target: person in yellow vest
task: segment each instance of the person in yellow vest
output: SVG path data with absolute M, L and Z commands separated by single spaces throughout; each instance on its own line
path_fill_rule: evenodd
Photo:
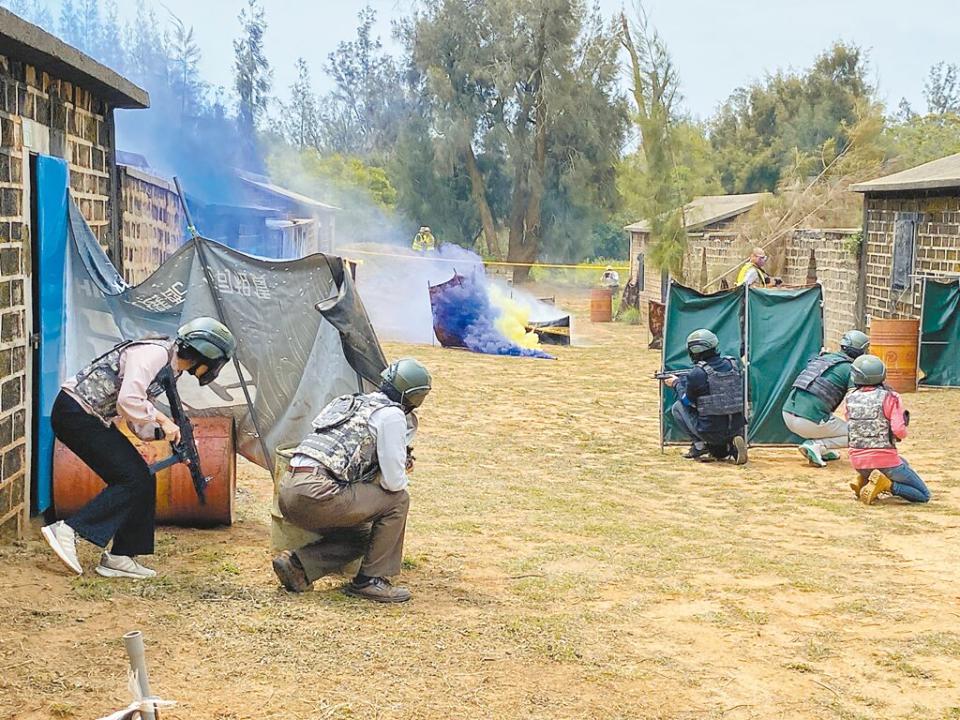
M 436 250 L 436 240 L 429 227 L 425 226 L 421 226 L 412 243 L 412 250 L 420 252 Z
M 743 285 L 764 287 L 779 286 L 782 284 L 782 279 L 778 277 L 774 277 L 768 274 L 764 269 L 768 259 L 765 251 L 758 247 L 753 249 L 749 258 L 740 269 L 736 283 L 737 286 Z

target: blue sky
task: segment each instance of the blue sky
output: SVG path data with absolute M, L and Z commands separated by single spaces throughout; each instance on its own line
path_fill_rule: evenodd
M 646 0 L 652 20 L 666 40 L 678 66 L 687 109 L 704 118 L 736 88 L 780 67 L 806 68 L 820 51 L 837 39 L 855 42 L 870 52 L 872 80 L 879 87 L 881 97 L 893 108 L 904 95 L 919 110 L 923 105 L 922 89 L 929 67 L 937 61 L 960 62 L 960 30 L 956 24 L 957 0 L 915 0 L 907 4 L 886 0 Z M 357 11 L 367 3 L 348 0 L 263 0 L 269 25 L 266 38 L 267 54 L 275 70 L 274 94 L 284 97 L 295 76 L 294 64 L 298 56 L 305 56 L 311 67 L 319 93 L 328 88 L 320 68 L 338 42 L 354 36 Z M 232 40 L 238 32 L 236 16 L 246 0 L 163 0 L 163 4 L 194 28 L 204 53 L 202 72 L 210 82 L 230 87 L 232 67 Z M 390 48 L 390 20 L 410 12 L 416 0 L 369 0 L 379 14 L 379 31 Z M 624 5 L 623 0 L 599 0 L 604 15 L 612 15 Z M 133 0 L 119 0 L 122 15 L 132 18 L 135 5 Z M 161 16 L 164 12 L 158 0 L 151 0 Z

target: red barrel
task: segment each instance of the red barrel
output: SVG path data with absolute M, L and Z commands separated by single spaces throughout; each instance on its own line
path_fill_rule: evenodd
M 206 488 L 206 503 L 201 505 L 195 493 L 189 470 L 184 464 L 174 465 L 157 473 L 157 492 L 156 515 L 157 523 L 194 527 L 204 527 L 232 524 L 234 517 L 234 504 L 236 485 L 236 444 L 233 418 L 203 417 L 192 419 L 203 474 L 212 478 Z M 58 441 L 55 446 L 53 470 L 53 498 L 56 515 L 59 519 L 67 518 L 94 497 L 105 485 L 99 477 L 71 451 Z M 170 444 L 166 441 L 144 442 L 131 435 L 122 422 L 118 424 L 147 462 L 151 464 L 170 455 Z
M 590 310 L 590 318 L 591 322 L 611 322 L 612 318 L 612 291 L 608 288 L 594 288 L 591 293 Z

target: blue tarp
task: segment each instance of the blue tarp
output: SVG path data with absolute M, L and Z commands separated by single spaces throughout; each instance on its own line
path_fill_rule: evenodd
M 64 307 L 68 205 L 68 166 L 62 159 L 41 155 L 36 158 L 35 181 L 37 215 L 35 233 L 38 266 L 33 270 L 37 281 L 38 302 L 35 309 L 39 316 L 40 338 L 37 400 L 38 416 L 36 422 L 36 450 L 32 485 L 34 494 L 33 507 L 35 511 L 42 512 L 51 506 L 52 498 L 52 467 L 54 440 L 50 419 L 53 404 L 64 376 L 64 353 L 63 342 L 65 319 Z

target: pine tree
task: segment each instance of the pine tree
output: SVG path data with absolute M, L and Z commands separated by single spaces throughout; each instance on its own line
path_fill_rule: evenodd
M 264 53 L 264 35 L 267 27 L 263 9 L 257 0 L 248 0 L 248 6 L 240 11 L 241 34 L 233 43 L 235 55 L 235 89 L 238 97 L 237 116 L 241 132 L 248 138 L 252 138 L 267 109 L 272 80 L 272 73 L 267 59 Z
M 284 112 L 281 124 L 281 129 L 288 142 L 301 151 L 309 147 L 319 148 L 319 140 L 318 133 L 319 117 L 316 98 L 312 90 L 312 86 L 308 63 L 300 57 L 297 61 L 298 76 L 297 80 L 290 88 L 291 99 L 289 104 L 284 107 Z

